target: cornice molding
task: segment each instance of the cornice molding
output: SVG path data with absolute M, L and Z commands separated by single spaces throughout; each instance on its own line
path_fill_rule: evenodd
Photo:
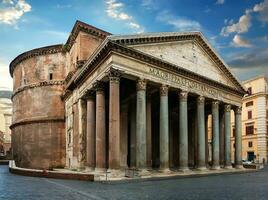
M 16 66 L 23 61 L 30 58 L 43 55 L 52 54 L 63 52 L 63 46 L 62 44 L 58 44 L 56 45 L 46 46 L 44 47 L 33 49 L 29 51 L 23 53 L 19 55 L 14 59 L 13 60 L 10 64 L 9 69 L 11 77 L 13 77 L 13 72 Z
M 45 118 L 37 117 L 39 118 L 31 119 L 25 119 L 15 122 L 10 125 L 10 129 L 17 127 L 15 126 L 30 124 L 37 123 L 41 123 L 56 122 L 65 122 L 65 118 L 63 117 L 49 117 Z
M 162 34 L 162 36 L 160 32 L 158 36 L 157 33 L 153 35 L 142 35 L 134 37 L 135 38 L 121 36 L 123 37 L 116 39 L 117 37 L 113 35 L 109 37 L 112 41 L 117 43 L 121 45 L 135 45 L 148 44 L 157 43 L 168 42 L 181 41 L 185 41 L 189 40 L 192 41 L 196 41 L 205 51 L 220 68 L 231 80 L 232 82 L 242 90 L 244 90 L 244 88 L 243 87 L 230 71 L 228 66 L 221 60 L 219 56 L 215 51 L 209 44 L 204 37 L 201 32 L 188 32 L 184 33 L 174 33 L 167 36 L 168 32 L 167 34 Z
M 213 80 L 209 79 L 208 78 L 195 73 L 191 71 L 180 67 L 176 65 L 152 56 L 131 48 L 115 43 L 111 41 L 107 40 L 99 50 L 95 52 L 89 60 L 81 69 L 78 73 L 76 73 L 71 81 L 67 86 L 68 89 L 72 90 L 83 81 L 84 77 L 94 70 L 99 63 L 102 62 L 105 57 L 111 52 L 117 53 L 131 57 L 140 61 L 146 62 L 153 65 L 179 74 L 184 76 L 207 84 L 214 87 L 229 91 L 229 92 L 234 93 L 240 96 L 244 95 L 246 91 L 240 86 L 240 90 L 235 89 L 223 84 Z
M 57 85 L 61 85 L 63 86 L 65 82 L 64 80 L 52 80 L 50 81 L 44 81 L 40 82 L 27 85 L 17 88 L 13 93 L 12 97 L 10 98 L 13 99 L 14 97 L 14 96 L 23 91 L 29 89 L 31 89 L 39 87 L 50 86 Z
M 80 31 L 84 32 L 97 37 L 104 40 L 108 35 L 111 35 L 111 33 L 107 32 L 90 25 L 85 23 L 78 20 L 77 20 L 65 45 L 65 49 L 68 51 L 69 51 L 75 42 L 75 40 L 78 35 Z

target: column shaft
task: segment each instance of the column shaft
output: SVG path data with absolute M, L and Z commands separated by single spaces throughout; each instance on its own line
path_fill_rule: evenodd
M 231 135 L 231 123 L 230 112 L 231 106 L 229 105 L 225 105 L 224 112 L 225 110 L 224 117 L 224 128 L 225 144 L 225 166 L 226 168 L 230 168 L 232 167 L 231 162 L 231 143 L 230 139 Z
M 95 116 L 96 118 L 95 109 L 95 101 L 92 95 L 87 100 L 87 166 L 92 169 L 96 168 L 95 167 L 95 147 L 96 143 L 95 136 L 95 131 L 96 123 Z
M 146 108 L 146 135 L 147 145 L 146 143 L 147 148 L 146 153 L 147 151 L 147 168 L 152 168 L 152 126 L 151 128 L 152 124 L 151 107 L 151 95 L 147 95 Z
M 110 71 L 110 79 L 109 86 L 110 84 L 109 103 L 109 169 L 119 169 L 120 167 L 120 80 L 119 76 L 116 75 L 118 74 L 114 74 L 114 71 Z
M 187 97 L 188 93 L 186 91 L 182 91 L 179 95 L 180 99 L 179 104 L 179 166 L 180 170 L 185 171 L 183 170 L 188 170 L 188 118 L 187 101 Z
M 106 169 L 106 132 L 105 113 L 105 98 L 104 87 L 103 83 L 99 82 L 98 82 L 96 86 L 97 87 L 96 90 L 96 170 L 100 170 L 101 171 Z
M 86 164 L 86 115 L 87 117 L 86 108 L 86 102 L 84 99 L 80 98 L 78 102 L 78 124 L 79 142 L 79 156 L 78 158 L 79 162 L 79 166 L 80 168 L 84 168 Z
M 160 168 L 161 170 L 165 170 L 169 169 L 169 121 L 168 102 L 168 87 L 166 86 L 162 86 L 160 89 Z
M 198 135 L 198 167 L 199 169 L 203 169 L 206 168 L 206 143 L 205 138 L 206 140 L 205 131 L 205 110 L 204 106 L 205 102 L 205 98 L 201 96 L 197 98 L 197 119 L 198 123 L 197 127 Z
M 213 103 L 212 101 L 212 168 L 215 169 L 219 169 L 220 167 L 219 158 L 220 154 L 219 149 L 219 103 L 218 101 L 214 101 Z
M 121 120 L 120 118 L 120 158 L 121 158 L 120 162 L 121 168 L 127 168 L 127 163 L 128 145 L 128 104 L 125 104 L 121 106 L 120 113 L 121 113 L 120 116 Z
M 145 80 L 138 80 L 137 85 L 137 99 L 136 118 L 136 167 L 140 169 L 146 169 L 146 120 L 146 84 Z
M 130 117 L 130 167 L 136 167 L 136 100 L 133 99 L 131 102 Z
M 235 166 L 236 168 L 240 168 L 244 167 L 242 165 L 242 130 L 241 111 L 241 107 L 237 107 L 235 111 Z

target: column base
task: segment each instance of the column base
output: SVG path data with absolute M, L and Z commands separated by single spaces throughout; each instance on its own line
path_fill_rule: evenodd
M 107 172 L 109 177 L 124 177 L 125 175 L 125 171 L 121 169 L 108 169 Z
M 241 164 L 239 165 L 235 165 L 235 169 L 244 169 L 243 165 Z
M 188 173 L 192 171 L 187 167 L 179 167 L 178 171 L 184 173 Z
M 171 173 L 171 172 L 170 168 L 161 168 L 160 167 L 159 172 L 164 173 Z
M 98 173 L 106 173 L 107 171 L 107 169 L 105 168 L 95 168 L 95 172 Z
M 233 169 L 232 165 L 226 165 L 228 166 L 224 166 L 224 169 Z
M 138 176 L 149 176 L 150 174 L 151 173 L 147 170 L 149 169 L 138 169 Z
M 214 167 L 213 165 L 211 169 L 214 170 L 220 170 L 222 168 L 218 165 L 215 165 Z
M 207 169 L 207 167 L 203 166 L 199 166 L 201 167 L 197 167 L 196 170 L 201 171 L 206 171 Z
M 93 167 L 86 167 L 85 170 L 86 171 L 90 172 L 95 171 L 95 168 Z

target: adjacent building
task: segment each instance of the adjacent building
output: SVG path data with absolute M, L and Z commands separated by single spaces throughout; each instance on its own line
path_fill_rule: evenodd
M 2 139 L 2 145 L 0 141 L 0 153 L 2 153 L 4 155 L 11 153 L 11 131 L 9 127 L 11 125 L 12 119 L 12 105 L 11 98 L 12 92 L 10 91 L 4 90 L 0 90 L 0 139 L 1 141 Z
M 268 80 L 267 76 L 260 76 L 244 81 L 243 84 L 248 91 L 248 95 L 243 98 L 242 111 L 242 131 L 243 145 L 242 156 L 244 160 L 259 162 L 263 162 L 267 163 L 268 159 L 268 106 Z M 235 137 L 235 128 L 233 123 L 232 144 L 232 155 L 234 155 Z
M 184 171 L 193 168 L 204 169 L 208 167 L 215 169 L 220 169 L 220 153 L 224 156 L 223 167 L 231 168 L 231 109 L 235 114 L 235 166 L 239 169 L 242 165 L 242 123 L 241 113 L 242 99 L 246 92 L 244 88 L 230 71 L 228 67 L 200 32 L 176 32 L 129 35 L 114 35 L 77 20 L 65 45 L 50 46 L 32 50 L 18 56 L 10 63 L 10 72 L 14 81 L 13 102 L 12 145 L 16 164 L 21 167 L 34 168 L 45 168 L 64 167 L 72 169 L 88 169 L 102 172 L 108 169 L 114 172 L 129 168 L 136 168 L 142 172 L 153 168 L 162 170 L 177 169 Z M 208 156 L 208 115 L 212 116 L 212 160 L 209 167 Z M 224 137 L 224 149 L 220 152 L 221 147 L 220 137 Z

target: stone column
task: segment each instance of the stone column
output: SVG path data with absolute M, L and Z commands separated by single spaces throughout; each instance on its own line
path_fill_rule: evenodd
M 224 110 L 224 127 L 225 145 L 225 168 L 232 168 L 231 159 L 231 143 L 230 139 L 231 135 L 231 121 L 230 114 L 231 106 L 229 105 L 225 105 Z
M 90 94 L 88 94 L 87 101 L 87 167 L 91 170 L 93 170 L 95 167 L 95 147 L 96 143 L 95 136 L 96 120 L 95 119 L 96 115 L 95 110 L 95 100 L 92 93 Z
M 81 168 L 85 168 L 86 162 L 86 118 L 87 114 L 86 107 L 86 102 L 84 99 L 80 98 L 78 101 L 78 125 L 79 143 L 79 155 L 78 153 L 79 167 Z
M 146 81 L 140 78 L 137 82 L 137 93 L 136 122 L 136 167 L 142 170 L 146 169 L 146 161 L 147 163 L 146 156 Z
M 198 169 L 203 170 L 201 169 L 206 169 L 206 143 L 205 138 L 206 140 L 205 131 L 205 110 L 204 106 L 205 102 L 205 98 L 203 96 L 199 96 L 197 99 L 197 123 L 198 141 Z
M 120 148 L 120 164 L 122 169 L 128 168 L 127 167 L 127 163 L 128 145 L 128 103 L 121 105 L 120 112 Z
M 105 113 L 105 100 L 104 83 L 99 81 L 95 84 L 96 92 L 96 166 L 95 170 L 98 171 L 103 171 L 107 168 L 106 161 L 106 132 Z
M 131 101 L 130 116 L 130 166 L 131 168 L 135 168 L 136 166 L 136 99 L 132 99 Z
M 219 169 L 220 167 L 219 158 L 220 154 L 219 149 L 219 102 L 217 101 L 213 101 L 212 104 L 212 169 Z
M 152 168 L 152 126 L 151 109 L 151 94 L 147 94 L 146 109 L 146 137 L 147 145 L 146 143 L 147 149 L 146 151 L 147 155 L 147 167 L 148 169 Z
M 160 138 L 160 170 L 165 170 L 163 171 L 169 170 L 169 120 L 168 101 L 168 86 L 163 85 L 163 86 L 160 87 L 160 128 L 159 132 Z
M 242 126 L 241 113 L 242 109 L 241 107 L 237 107 L 235 110 L 235 167 L 238 168 L 243 168 L 242 161 Z
M 111 69 L 109 73 L 109 80 L 110 78 L 109 87 L 110 90 L 109 95 L 109 169 L 120 169 L 120 75 L 118 71 L 116 70 Z
M 188 119 L 187 100 L 188 92 L 184 91 L 181 91 L 179 94 L 179 170 L 183 171 L 187 171 L 188 169 Z

